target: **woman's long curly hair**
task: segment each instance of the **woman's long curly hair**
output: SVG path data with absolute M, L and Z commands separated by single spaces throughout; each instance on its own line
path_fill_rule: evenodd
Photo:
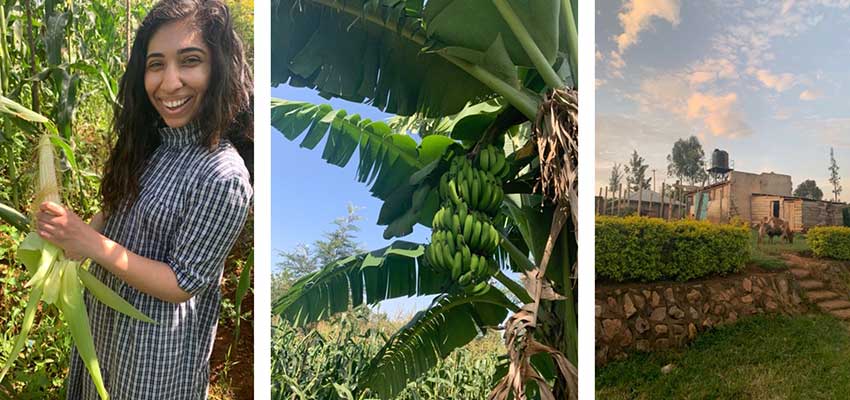
M 140 193 L 139 180 L 147 161 L 160 143 L 158 129 L 163 123 L 160 116 L 151 103 L 145 90 L 144 79 L 148 44 L 158 29 L 167 23 L 190 18 L 202 32 L 202 36 L 211 52 L 211 69 L 210 80 L 200 108 L 198 121 L 200 128 L 206 135 L 202 143 L 212 151 L 224 137 L 235 146 L 253 177 L 253 84 L 250 68 L 246 62 L 241 41 L 235 32 L 229 10 L 223 0 L 162 0 L 151 9 L 137 31 L 126 70 L 122 77 L 112 123 L 112 134 L 118 137 L 106 165 L 100 190 L 104 211 L 108 215 L 134 203 Z

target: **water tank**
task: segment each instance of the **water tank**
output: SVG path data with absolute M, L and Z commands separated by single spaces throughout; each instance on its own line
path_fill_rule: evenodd
M 711 158 L 711 167 L 709 170 L 710 172 L 719 173 L 725 173 L 730 171 L 729 164 L 729 157 L 727 152 L 719 149 L 714 149 Z

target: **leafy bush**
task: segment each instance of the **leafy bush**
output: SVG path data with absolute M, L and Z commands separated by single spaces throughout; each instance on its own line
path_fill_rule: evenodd
M 712 274 L 721 274 L 738 271 L 749 258 L 749 229 L 742 224 L 717 225 L 702 221 L 685 220 L 669 222 L 659 218 L 627 217 L 623 218 L 601 216 L 596 218 L 596 272 L 598 277 L 612 279 L 616 281 L 651 281 L 669 279 L 684 281 Z
M 807 237 L 809 244 L 814 254 L 819 257 L 826 257 L 841 260 L 850 260 L 850 228 L 846 227 L 841 227 L 833 226 L 831 227 L 815 227 L 808 231 Z

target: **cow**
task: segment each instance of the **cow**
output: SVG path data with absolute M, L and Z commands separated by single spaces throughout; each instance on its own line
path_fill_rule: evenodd
M 780 218 L 776 217 L 765 217 L 759 225 L 759 232 L 757 244 L 760 246 L 765 235 L 768 235 L 769 241 L 772 245 L 774 236 L 778 236 L 783 240 L 791 244 L 793 243 L 793 233 L 790 228 L 790 223 L 784 221 Z

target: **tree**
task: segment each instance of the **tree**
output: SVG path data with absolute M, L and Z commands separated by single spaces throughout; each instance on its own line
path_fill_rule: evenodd
M 457 156 L 475 160 L 485 150 L 512 140 L 520 144 L 501 174 L 519 195 L 497 202 L 496 242 L 507 256 L 501 267 L 532 273 L 532 284 L 551 286 L 561 301 L 551 301 L 549 290 L 530 293 L 495 267 L 493 276 L 525 304 L 530 314 L 497 290 L 472 295 L 459 288 L 457 279 L 436 268 L 425 255 L 426 245 L 398 239 L 384 248 L 337 260 L 298 280 L 289 291 L 273 303 L 273 313 L 302 325 L 357 306 L 405 296 L 437 295 L 431 305 L 398 330 L 358 378 L 355 396 L 390 398 L 447 355 L 514 313 L 505 332 L 511 364 L 493 391 L 493 399 L 518 398 L 527 383 L 559 399 L 576 399 L 577 324 L 575 278 L 575 200 L 577 196 L 577 79 L 576 2 L 563 0 L 515 8 L 507 0 L 355 2 L 332 2 L 321 0 L 281 0 L 274 2 L 272 21 L 272 83 L 317 89 L 321 95 L 362 102 L 396 115 L 443 119 L 435 125 L 452 135 L 428 134 L 419 143 L 381 121 L 365 121 L 329 106 L 273 99 L 272 124 L 290 141 L 303 136 L 300 145 L 311 149 L 325 142 L 321 158 L 343 168 L 357 152 L 359 182 L 368 182 L 372 195 L 384 202 L 377 223 L 385 225 L 384 238 L 403 238 L 419 223 L 429 228 L 440 206 L 440 180 Z M 539 368 L 529 357 L 543 348 L 556 368 Z M 515 127 L 531 121 L 533 139 Z M 467 35 L 466 26 L 479 26 L 481 35 Z M 535 165 L 530 176 L 518 175 L 527 165 Z M 498 108 L 483 109 L 481 104 L 496 100 Z
M 801 197 L 814 200 L 821 200 L 823 196 L 823 193 L 814 180 L 806 180 L 800 183 L 793 193 L 794 196 Z
M 611 174 L 609 178 L 609 190 L 613 192 L 617 192 L 621 186 L 622 179 L 624 175 L 623 171 L 621 171 L 622 164 L 615 163 L 612 169 Z
M 631 191 L 637 191 L 640 189 L 650 189 L 651 185 L 651 178 L 645 176 L 648 168 L 648 164 L 644 164 L 644 158 L 639 156 L 636 150 L 634 150 L 628 165 L 625 167 L 625 171 L 628 188 Z
M 335 230 L 323 234 L 324 239 L 314 241 L 312 247 L 300 243 L 291 251 L 281 251 L 278 256 L 283 259 L 277 264 L 278 270 L 272 277 L 272 298 L 279 298 L 296 281 L 304 276 L 314 272 L 323 266 L 331 263 L 336 260 L 348 257 L 363 250 L 356 241 L 355 232 L 359 231 L 359 227 L 355 224 L 363 218 L 357 214 L 358 208 L 349 204 L 347 217 L 338 218 L 332 223 L 336 225 Z
M 833 188 L 832 192 L 834 196 L 832 201 L 839 201 L 839 196 L 842 190 L 840 183 L 839 168 L 835 159 L 834 156 L 833 148 L 830 148 L 830 167 L 828 168 L 830 172 L 830 176 L 829 181 Z
M 674 144 L 671 153 L 667 156 L 668 166 L 667 168 L 668 176 L 677 177 L 679 180 L 686 181 L 693 185 L 703 181 L 707 176 L 705 169 L 705 157 L 703 149 L 698 139 L 694 136 L 691 136 L 687 139 L 678 139 Z

